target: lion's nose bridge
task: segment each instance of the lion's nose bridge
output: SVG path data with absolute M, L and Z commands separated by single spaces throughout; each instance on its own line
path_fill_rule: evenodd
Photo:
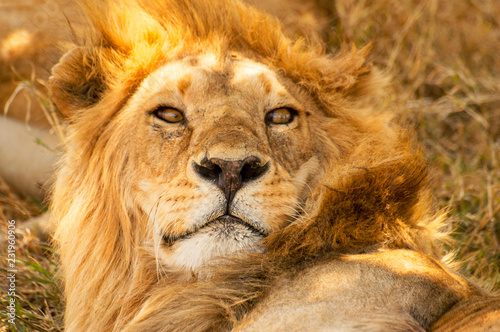
M 223 160 L 232 161 L 243 160 L 248 157 L 253 156 L 259 159 L 266 159 L 263 155 L 262 144 L 259 144 L 258 138 L 254 135 L 243 129 L 237 128 L 227 129 L 228 126 L 220 126 L 226 128 L 226 129 L 220 129 L 215 127 L 205 135 L 201 140 L 199 155 L 197 159 L 200 161 L 204 158 L 215 158 Z

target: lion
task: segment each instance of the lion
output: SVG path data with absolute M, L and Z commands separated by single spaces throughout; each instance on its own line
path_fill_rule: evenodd
M 65 327 L 67 331 L 174 331 L 231 330 L 246 331 L 279 330 L 444 331 L 464 327 L 479 330 L 500 325 L 500 301 L 441 263 L 444 217 L 433 211 L 424 153 L 408 131 L 393 124 L 390 114 L 375 111 L 371 105 L 382 93 L 388 79 L 366 60 L 370 47 L 345 46 L 329 55 L 312 26 L 286 30 L 277 18 L 244 2 L 230 0 L 80 1 L 88 20 L 81 42 L 65 54 L 53 68 L 49 83 L 50 96 L 65 123 L 62 153 L 56 173 L 50 208 L 56 227 L 54 237 L 59 252 L 65 296 Z M 310 30 L 308 39 L 296 36 Z

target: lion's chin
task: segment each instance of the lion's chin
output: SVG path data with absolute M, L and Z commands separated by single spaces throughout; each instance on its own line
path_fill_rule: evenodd
M 198 271 L 218 258 L 225 257 L 231 257 L 238 253 L 258 252 L 261 248 L 260 240 L 264 237 L 260 232 L 240 219 L 229 216 L 223 216 L 211 222 L 194 232 L 180 238 L 167 249 L 169 253 L 164 256 L 165 260 L 168 265 L 182 268 L 193 271 Z

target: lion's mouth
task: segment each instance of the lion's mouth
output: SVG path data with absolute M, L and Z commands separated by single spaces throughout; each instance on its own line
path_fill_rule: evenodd
M 228 238 L 233 238 L 236 240 L 243 240 L 245 237 L 254 236 L 264 237 L 268 234 L 263 229 L 259 229 L 247 222 L 237 217 L 230 215 L 223 215 L 199 227 L 180 236 L 174 236 L 164 235 L 164 242 L 169 246 L 178 241 L 190 238 L 197 233 L 208 233 L 214 236 Z

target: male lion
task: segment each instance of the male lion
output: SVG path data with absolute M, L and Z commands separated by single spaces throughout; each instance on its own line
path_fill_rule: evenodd
M 441 253 L 440 216 L 432 213 L 424 154 L 407 133 L 390 122 L 389 116 L 370 109 L 371 98 L 379 93 L 384 79 L 365 59 L 369 48 L 343 48 L 334 55 L 327 55 L 317 40 L 294 39 L 283 31 L 278 20 L 242 2 L 225 0 L 88 1 L 81 1 L 91 22 L 84 42 L 67 53 L 53 69 L 49 87 L 52 100 L 66 120 L 64 148 L 53 193 L 51 211 L 58 227 L 54 235 L 60 252 L 66 300 L 66 331 L 111 331 L 280 330 L 443 331 L 460 327 L 482 329 L 499 325 L 500 302 L 438 262 Z

